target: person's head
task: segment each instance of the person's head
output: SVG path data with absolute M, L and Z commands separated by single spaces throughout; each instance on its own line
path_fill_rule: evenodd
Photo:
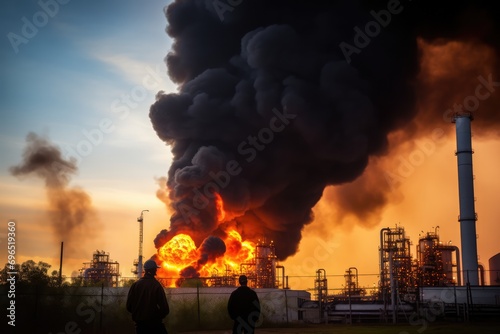
M 157 268 L 160 268 L 156 263 L 155 261 L 150 259 L 145 262 L 143 268 L 144 268 L 144 272 L 152 275 L 156 275 Z
M 247 276 L 243 275 L 242 274 L 239 278 L 239 284 L 242 286 L 247 286 L 247 282 L 248 282 Z

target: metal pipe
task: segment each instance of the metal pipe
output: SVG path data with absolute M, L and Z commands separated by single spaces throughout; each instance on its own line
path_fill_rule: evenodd
M 460 251 L 458 247 L 459 246 L 450 246 L 455 250 L 457 273 L 457 285 L 460 286 L 462 285 L 461 274 L 460 255 Z
M 386 231 L 390 231 L 390 228 L 388 227 L 384 228 L 382 228 L 380 232 L 380 273 L 381 287 L 384 287 L 385 285 L 384 278 L 384 274 L 383 255 L 384 249 L 383 240 L 384 232 Z
M 482 264 L 478 264 L 478 267 L 480 275 L 480 285 L 483 286 L 485 285 L 484 279 L 485 281 L 484 274 L 485 270 L 483 265 Z
M 382 228 L 380 231 L 380 286 L 384 308 L 384 313 L 386 310 L 386 285 L 384 277 L 384 236 L 385 232 L 389 232 L 391 228 L 387 227 L 386 228 Z
M 459 202 L 460 215 L 459 216 L 462 254 L 462 266 L 465 274 L 464 281 L 472 285 L 479 285 L 478 270 L 476 229 L 476 224 L 477 216 L 475 212 L 472 156 L 473 152 L 471 144 L 471 127 L 470 123 L 472 118 L 471 114 L 458 114 L 453 118 L 456 125 L 456 135 L 457 151 L 456 151 L 458 170 Z
M 282 285 L 283 289 L 285 289 L 285 267 L 282 265 L 277 265 L 276 268 L 281 268 L 282 270 L 282 277 L 281 275 Z M 278 287 L 279 289 L 279 285 L 278 283 Z
M 350 269 L 349 272 L 349 277 L 348 294 L 349 312 L 349 324 L 352 324 L 352 311 L 351 294 L 351 290 L 350 285 L 351 287 L 350 280 Z
M 349 270 L 349 274 L 352 268 L 353 269 L 356 271 L 355 277 L 356 281 L 356 288 L 357 290 L 359 286 L 358 279 L 358 269 L 355 267 L 350 267 Z
M 395 287 L 393 273 L 393 253 L 391 249 L 389 252 L 389 266 L 390 276 L 391 296 L 391 302 L 393 317 L 393 323 L 396 323 L 396 302 Z
M 323 284 L 322 284 L 325 279 L 326 281 L 326 270 L 324 269 L 319 269 L 315 272 L 317 273 L 317 278 L 318 296 L 318 300 L 319 316 L 320 322 L 323 316 L 322 310 L 323 308 L 323 297 L 322 292 Z M 323 273 L 324 277 L 324 279 L 321 278 L 321 273 Z

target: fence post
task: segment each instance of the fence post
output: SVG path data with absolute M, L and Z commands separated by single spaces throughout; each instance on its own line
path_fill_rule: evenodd
M 103 333 L 102 329 L 103 313 L 103 306 L 104 288 L 104 283 L 102 283 L 101 286 L 101 292 L 100 309 L 100 319 L 99 332 L 102 333 Z
M 37 283 L 35 286 L 35 298 L 34 315 L 34 319 L 37 320 L 38 303 L 39 299 L 39 286 Z
M 201 324 L 200 309 L 200 301 L 199 290 L 199 286 L 200 282 L 198 280 L 196 285 L 197 291 L 197 310 L 198 324 L 198 328 L 201 328 Z
M 286 317 L 287 326 L 289 323 L 288 305 L 287 294 L 287 289 L 284 289 L 285 301 Z

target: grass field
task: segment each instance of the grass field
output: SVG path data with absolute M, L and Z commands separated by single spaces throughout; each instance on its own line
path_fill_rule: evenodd
M 500 320 L 496 322 L 466 323 L 430 323 L 425 326 L 420 323 L 414 326 L 406 324 L 402 324 L 390 325 L 386 324 L 380 325 L 361 325 L 357 324 L 349 325 L 340 324 L 318 325 L 310 325 L 302 327 L 276 328 L 260 328 L 256 330 L 256 334 L 300 334 L 304 333 L 317 334 L 472 334 L 500 334 Z M 190 332 L 188 333 L 221 334 L 231 334 L 230 330 L 221 330 L 217 331 Z

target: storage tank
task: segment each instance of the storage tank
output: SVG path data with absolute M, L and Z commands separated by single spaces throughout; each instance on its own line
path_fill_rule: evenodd
M 500 286 L 500 252 L 489 259 L 489 270 L 490 276 L 489 274 L 490 280 L 490 285 L 494 286 L 492 285 Z

